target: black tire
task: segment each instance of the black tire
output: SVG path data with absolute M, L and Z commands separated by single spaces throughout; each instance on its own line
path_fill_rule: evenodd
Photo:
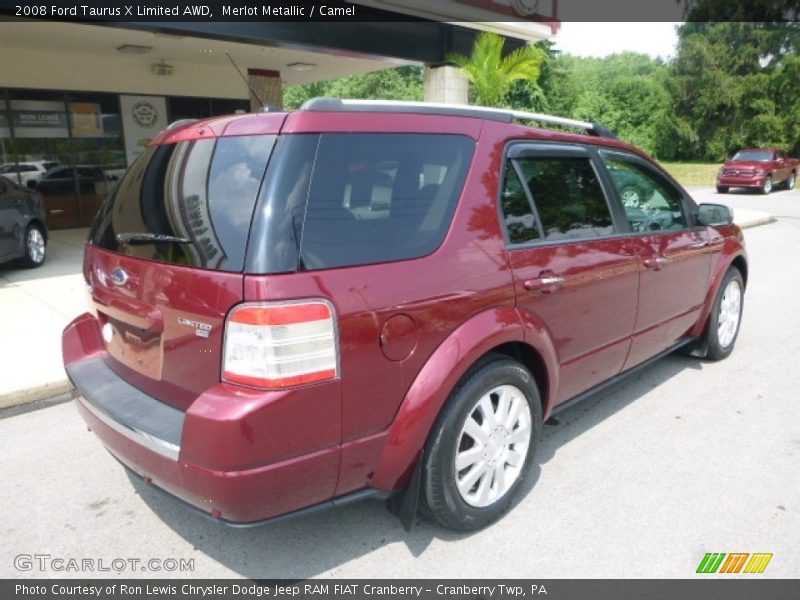
M 501 355 L 493 355 L 479 363 L 465 376 L 454 390 L 432 429 L 426 448 L 421 489 L 422 505 L 425 512 L 445 528 L 461 531 L 471 531 L 479 529 L 500 518 L 510 507 L 528 473 L 541 436 L 542 422 L 541 400 L 534 378 L 521 363 Z M 495 408 L 499 407 L 501 393 L 511 400 L 511 406 L 519 406 L 519 418 L 523 424 L 527 415 L 530 433 L 524 455 L 520 460 L 522 446 L 510 440 L 524 436 L 525 427 L 516 421 L 506 430 L 503 425 L 492 427 L 493 419 L 485 418 L 478 405 L 485 398 Z M 462 477 L 462 485 L 469 479 L 473 468 L 485 474 L 474 481 L 475 497 L 479 497 L 486 477 L 489 494 L 499 494 L 489 504 L 482 506 L 469 503 L 457 486 L 458 477 Z M 473 440 L 466 431 L 467 419 L 474 425 L 479 417 L 481 430 L 485 427 L 488 432 L 486 445 Z M 482 458 L 458 471 L 456 465 L 456 455 L 474 448 Z M 517 457 L 515 466 L 509 460 L 512 454 Z M 508 481 L 504 480 L 506 476 L 514 478 Z M 522 414 L 526 406 L 529 412 Z
M 723 186 L 717 185 L 716 188 L 717 193 L 724 194 L 728 193 L 729 189 L 729 187 L 727 186 Z
M 785 184 L 787 190 L 791 190 L 794 189 L 796 182 L 796 174 L 793 170 L 790 174 L 790 175 Z
M 771 193 L 773 186 L 772 178 L 773 177 L 769 176 L 765 179 L 764 183 L 760 189 L 761 193 L 765 195 Z
M 28 227 L 25 234 L 24 243 L 25 254 L 21 260 L 21 264 L 27 268 L 36 268 L 41 266 L 45 262 L 46 254 L 46 236 L 41 226 L 32 222 Z
M 707 349 L 706 358 L 713 360 L 720 360 L 729 356 L 733 350 L 740 329 L 745 287 L 742 275 L 736 267 L 731 267 L 725 275 L 714 302 L 709 320 L 705 341 Z M 737 285 L 740 296 L 738 312 L 738 317 L 733 335 L 729 340 L 720 338 L 720 319 L 722 311 L 723 298 L 730 285 Z

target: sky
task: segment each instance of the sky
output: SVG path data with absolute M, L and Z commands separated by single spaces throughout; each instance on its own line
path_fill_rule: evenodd
M 677 39 L 675 27 L 678 23 L 660 22 L 589 23 L 575 22 L 563 22 L 557 35 L 552 39 L 559 50 L 577 56 L 603 57 L 615 53 L 630 51 L 638 52 L 665 59 L 674 56 Z

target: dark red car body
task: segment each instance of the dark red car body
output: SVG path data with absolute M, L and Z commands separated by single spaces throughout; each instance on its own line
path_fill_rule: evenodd
M 460 378 L 487 352 L 501 352 L 518 357 L 537 378 L 546 420 L 555 409 L 644 362 L 702 334 L 722 278 L 731 264 L 748 273 L 741 233 L 735 225 L 716 227 L 696 225 L 679 231 L 623 232 L 601 238 L 509 248 L 497 208 L 505 155 L 512 142 L 574 144 L 625 150 L 650 161 L 634 148 L 615 140 L 539 129 L 471 117 L 393 113 L 302 111 L 212 119 L 165 132 L 154 144 L 240 135 L 296 135 L 321 132 L 437 133 L 466 136 L 477 144 L 445 241 L 432 253 L 416 259 L 314 271 L 262 274 L 204 270 L 138 258 L 87 245 L 84 273 L 91 289 L 92 309 L 68 325 L 63 336 L 64 363 L 80 394 L 90 396 L 93 386 L 80 376 L 81 364 L 102 368 L 106 384 L 149 397 L 180 423 L 180 443 L 155 448 L 135 440 L 139 433 L 117 427 L 83 396 L 75 400 L 80 414 L 118 460 L 149 481 L 207 513 L 232 523 L 253 523 L 365 491 L 394 492 L 406 486 L 437 416 Z M 227 314 L 241 302 L 325 298 L 335 307 L 340 373 L 335 379 L 266 392 L 222 381 L 220 360 Z M 153 341 L 105 343 L 100 330 L 108 320 L 131 325 Z M 176 322 L 181 316 L 210 325 L 209 337 L 200 337 Z M 536 282 L 549 271 L 562 275 L 566 281 L 558 293 Z M 129 275 L 125 285 L 113 285 L 106 278 L 119 267 Z
M 798 169 L 799 159 L 788 158 L 782 150 L 774 148 L 750 148 L 741 150 L 721 167 L 717 177 L 717 190 L 724 193 L 730 188 L 738 188 L 759 189 L 769 194 L 773 186 L 784 185 L 789 189 L 794 187 Z M 753 160 L 758 156 L 761 160 Z

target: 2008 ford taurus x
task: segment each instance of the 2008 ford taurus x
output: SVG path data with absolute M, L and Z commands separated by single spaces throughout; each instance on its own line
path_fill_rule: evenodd
M 739 328 L 748 269 L 742 235 L 725 205 L 699 205 L 646 155 L 594 124 L 498 109 L 315 99 L 296 112 L 240 115 L 183 124 L 164 131 L 131 167 L 98 214 L 87 242 L 84 273 L 91 295 L 91 310 L 68 325 L 63 336 L 64 361 L 81 415 L 112 454 L 141 477 L 213 517 L 231 524 L 256 524 L 286 514 L 372 495 L 385 496 L 407 523 L 420 508 L 445 527 L 470 531 L 494 521 L 508 509 L 531 465 L 544 420 L 556 411 L 656 358 L 679 348 L 712 359 L 724 359 L 733 349 Z M 559 131 L 518 124 L 518 120 L 558 125 Z M 641 193 L 629 203 L 622 192 L 634 185 Z

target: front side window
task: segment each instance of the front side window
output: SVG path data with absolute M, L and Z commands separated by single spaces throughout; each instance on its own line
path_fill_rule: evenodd
M 625 160 L 615 155 L 603 153 L 606 169 L 622 201 L 624 209 L 632 230 L 636 232 L 647 232 L 683 229 L 687 227 L 687 221 L 681 207 L 681 192 L 654 171 L 637 162 Z
M 525 158 L 516 161 L 529 189 L 540 220 L 545 240 L 578 239 L 609 235 L 614 233 L 612 217 L 600 183 L 588 157 L 541 156 L 543 157 Z

